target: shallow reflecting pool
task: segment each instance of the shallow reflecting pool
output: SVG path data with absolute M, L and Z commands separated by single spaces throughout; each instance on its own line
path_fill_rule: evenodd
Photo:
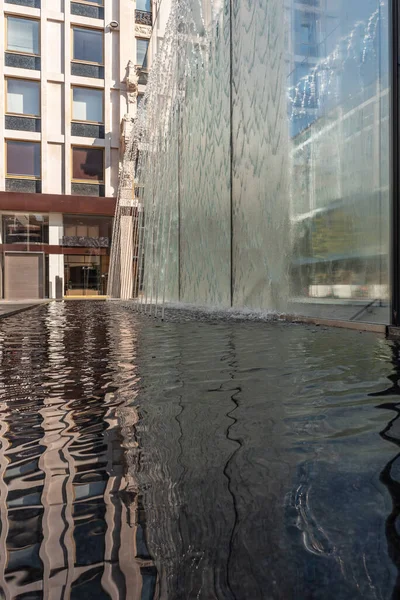
M 0 577 L 2 598 L 176 600 L 400 599 L 400 348 L 373 334 L 275 323 L 157 321 L 128 311 L 117 303 L 77 302 L 53 303 L 0 321 Z

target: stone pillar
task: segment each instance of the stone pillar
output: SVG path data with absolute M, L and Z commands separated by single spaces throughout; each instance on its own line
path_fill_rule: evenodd
M 64 282 L 64 258 L 60 248 L 60 254 L 49 254 L 49 297 L 55 299 L 63 296 Z M 49 213 L 49 245 L 58 246 L 63 236 L 63 215 L 60 213 Z
M 126 69 L 125 81 L 127 93 L 127 112 L 122 121 L 120 146 L 122 154 L 122 166 L 119 178 L 118 209 L 116 217 L 119 221 L 119 234 L 117 238 L 117 247 L 114 252 L 119 253 L 114 259 L 115 263 L 113 268 L 119 270 L 119 298 L 124 299 L 132 299 L 134 286 L 133 267 L 134 225 L 133 212 L 135 203 L 134 192 L 134 153 L 132 149 L 133 119 L 136 111 L 139 71 L 132 61 L 128 61 Z M 113 273 L 114 280 L 117 274 Z
M 120 208 L 120 249 L 120 267 L 121 271 L 120 280 L 120 295 L 121 299 L 128 299 L 132 298 L 133 292 L 133 227 L 132 208 L 125 206 Z

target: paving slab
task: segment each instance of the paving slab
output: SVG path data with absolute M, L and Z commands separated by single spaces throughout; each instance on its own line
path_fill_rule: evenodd
M 48 303 L 50 301 L 46 299 L 47 300 L 17 301 L 0 301 L 0 319 L 9 316 L 28 310 L 42 304 Z

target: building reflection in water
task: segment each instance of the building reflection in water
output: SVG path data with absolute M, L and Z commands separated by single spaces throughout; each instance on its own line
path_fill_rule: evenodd
M 321 334 L 314 328 L 275 324 L 163 323 L 140 319 L 113 303 L 55 303 L 0 322 L 0 597 L 21 599 L 204 600 L 235 600 L 329 598 L 346 600 L 400 597 L 400 540 L 397 523 L 400 512 L 400 348 L 374 336 L 328 329 Z
M 119 320 L 114 320 L 111 335 L 106 317 L 83 307 L 69 318 L 64 305 L 51 305 L 44 320 L 30 315 L 22 320 L 9 319 L 2 323 L 0 334 L 0 440 L 1 444 L 0 461 L 0 565 L 1 597 L 58 600 L 64 598 L 154 600 L 160 597 L 156 570 L 146 546 L 146 519 L 139 492 L 131 475 L 126 474 L 124 452 L 117 414 L 118 405 L 124 400 L 116 394 L 114 364 L 128 379 L 136 376 L 134 362 L 120 366 L 121 345 L 131 344 L 134 357 L 134 328 L 118 330 Z M 138 419 L 133 407 L 130 411 L 132 424 Z M 110 345 L 109 334 L 116 346 Z

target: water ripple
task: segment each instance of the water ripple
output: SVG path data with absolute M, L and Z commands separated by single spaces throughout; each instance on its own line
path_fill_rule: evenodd
M 234 600 L 375 599 L 396 598 L 400 590 L 400 460 L 399 400 L 400 354 L 398 347 L 372 335 L 271 323 L 170 321 L 162 324 L 128 311 L 120 303 L 69 302 L 49 305 L 0 321 L 0 596 L 6 598 L 97 598 L 159 600 Z

